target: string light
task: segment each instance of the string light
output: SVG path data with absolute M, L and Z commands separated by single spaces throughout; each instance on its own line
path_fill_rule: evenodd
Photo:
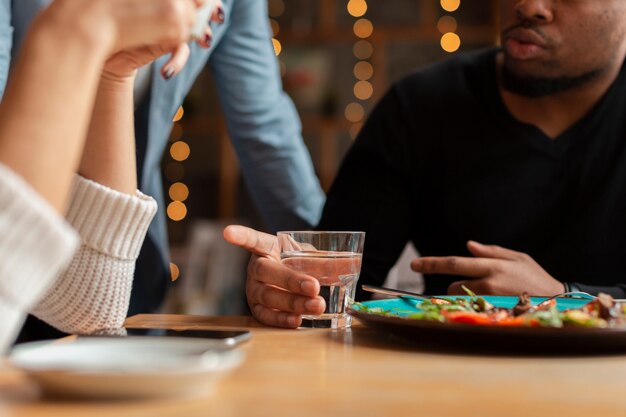
M 180 271 L 178 266 L 174 263 L 170 263 L 169 265 L 170 267 L 171 279 L 172 281 L 176 281 L 179 277 L 180 275 Z
M 443 35 L 441 39 L 441 46 L 444 51 L 451 53 L 456 52 L 459 48 L 461 44 L 460 38 L 457 34 L 452 32 L 448 32 Z
M 439 19 L 437 26 L 442 35 L 440 42 L 441 48 L 448 53 L 453 53 L 459 50 L 461 43 L 461 38 L 456 32 L 458 26 L 455 18 L 449 15 L 445 15 Z M 440 3 L 443 10 L 450 13 L 458 10 L 460 6 L 460 0 L 441 0 Z
M 276 57 L 280 55 L 282 51 L 282 44 L 277 38 L 280 31 L 280 25 L 276 18 L 281 17 L 285 10 L 285 5 L 283 0 L 271 0 L 268 5 L 270 18 L 270 24 L 272 31 L 273 36 L 272 41 L 273 46 Z M 285 73 L 281 65 L 281 75 L 284 75 Z
M 184 183 L 180 182 L 176 182 L 170 186 L 169 191 L 170 200 L 184 202 L 188 198 L 189 194 L 189 189 Z
M 373 48 L 372 44 L 368 41 L 364 40 L 358 40 L 354 45 L 353 49 L 353 53 L 356 58 L 363 60 L 370 59 L 373 54 Z
M 354 23 L 353 30 L 356 36 L 360 38 L 367 38 L 371 36 L 373 32 L 374 28 L 372 23 L 369 19 L 361 18 Z
M 366 101 L 372 98 L 375 89 L 370 81 L 374 74 L 374 69 L 371 63 L 367 61 L 372 57 L 374 50 L 372 43 L 365 39 L 372 36 L 374 29 L 374 24 L 368 19 L 364 17 L 368 9 L 368 5 L 366 0 L 349 0 L 347 7 L 348 13 L 353 17 L 357 18 L 353 25 L 353 32 L 358 39 L 353 46 L 353 55 L 359 60 L 355 65 L 353 71 L 356 81 L 353 88 L 353 94 L 355 98 L 360 101 Z M 365 116 L 365 110 L 362 104 L 358 102 L 352 102 L 346 106 L 344 114 L 346 118 L 352 125 L 349 130 L 350 136 L 355 139 L 362 127 Z
M 177 222 L 183 220 L 187 215 L 187 209 L 186 205 L 182 202 L 178 201 L 173 201 L 167 206 L 167 211 L 168 217 L 172 220 Z
M 181 139 L 183 135 L 183 128 L 179 123 L 185 114 L 183 106 L 180 106 L 172 119 L 174 123 L 170 137 L 170 141 L 173 142 L 170 148 L 170 155 L 173 160 L 166 165 L 164 174 L 168 180 L 173 182 L 169 189 L 169 196 L 172 201 L 169 203 L 166 211 L 169 218 L 174 221 L 182 221 L 187 215 L 187 208 L 183 202 L 189 197 L 189 190 L 187 185 L 182 182 L 184 175 L 184 168 L 181 162 L 186 160 L 190 157 L 191 150 L 188 144 Z M 178 267 L 174 264 L 170 264 L 172 276 L 172 280 L 177 279 L 179 274 Z
M 183 106 L 180 106 L 174 116 L 172 121 L 175 123 L 181 120 L 184 114 L 184 111 Z
M 443 34 L 450 32 L 454 32 L 456 31 L 458 26 L 457 22 L 455 18 L 449 15 L 446 15 L 441 17 L 438 21 L 437 26 L 438 30 Z
M 368 8 L 367 4 L 365 0 L 350 0 L 347 5 L 347 10 L 350 15 L 354 17 L 360 17 L 364 15 L 366 13 Z
M 280 55 L 280 54 L 282 51 L 282 46 L 279 40 L 275 38 L 273 38 L 272 41 L 275 53 L 276 56 Z
M 460 6 L 460 0 L 441 0 L 440 2 L 441 6 L 445 11 L 449 12 L 453 12 L 457 10 Z
M 189 156 L 191 151 L 189 146 L 186 142 L 182 141 L 177 141 L 171 145 L 170 152 L 171 157 L 175 160 L 180 162 L 181 161 L 185 161 Z

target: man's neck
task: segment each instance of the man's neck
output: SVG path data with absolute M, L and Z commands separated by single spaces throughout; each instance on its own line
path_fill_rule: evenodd
M 601 74 L 596 78 L 582 86 L 552 95 L 536 98 L 531 98 L 518 95 L 505 90 L 500 83 L 499 88 L 503 101 L 508 110 L 518 121 L 536 126 L 550 138 L 555 139 L 587 114 L 597 104 L 617 78 L 620 72 L 622 61 Z M 499 55 L 497 59 L 497 66 L 499 75 L 501 70 L 503 57 Z

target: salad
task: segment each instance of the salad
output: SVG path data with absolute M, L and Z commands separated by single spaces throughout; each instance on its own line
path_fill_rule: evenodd
M 622 305 L 616 302 L 610 295 L 602 294 L 581 308 L 558 311 L 555 299 L 548 299 L 536 305 L 532 304 L 529 296 L 525 293 L 520 296 L 517 305 L 512 308 L 505 308 L 495 307 L 486 300 L 464 287 L 469 297 L 452 299 L 435 298 L 418 303 L 415 307 L 420 311 L 416 311 L 385 310 L 381 308 L 373 308 L 359 303 L 355 303 L 359 308 L 364 313 L 446 323 L 455 323 L 473 325 L 529 327 L 549 327 L 553 328 L 570 327 L 607 328 L 626 326 L 626 304 Z

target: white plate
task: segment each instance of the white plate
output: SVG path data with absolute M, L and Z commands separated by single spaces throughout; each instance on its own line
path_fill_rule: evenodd
M 44 392 L 55 395 L 96 398 L 127 398 L 182 395 L 189 396 L 201 395 L 210 392 L 217 378 L 226 371 L 240 364 L 243 359 L 243 353 L 237 350 L 216 349 L 214 343 L 200 339 L 147 337 L 97 338 L 82 338 L 69 342 L 39 342 L 22 344 L 15 347 L 10 356 L 10 361 L 15 367 L 23 370 L 39 383 Z

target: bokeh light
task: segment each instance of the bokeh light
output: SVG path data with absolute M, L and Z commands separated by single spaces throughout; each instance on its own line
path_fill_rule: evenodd
M 284 13 L 285 9 L 285 5 L 283 0 L 270 0 L 268 6 L 269 11 L 269 15 L 272 17 L 278 17 L 282 15 Z
M 170 186 L 169 191 L 169 195 L 172 200 L 184 202 L 188 198 L 189 194 L 189 190 L 186 184 L 180 182 L 176 182 Z
M 456 33 L 450 32 L 444 34 L 441 39 L 441 46 L 444 51 L 451 53 L 455 52 L 459 49 L 461 45 L 461 41 L 459 36 Z
M 458 26 L 456 19 L 451 16 L 447 15 L 440 18 L 437 25 L 439 31 L 443 34 L 450 32 L 454 32 L 457 30 Z
M 355 123 L 350 127 L 349 132 L 350 136 L 353 140 L 357 137 L 363 126 L 363 123 L 362 123 L 358 122 L 360 123 Z
M 460 0 L 441 0 L 440 2 L 441 6 L 445 11 L 452 12 L 456 11 L 460 6 Z
M 177 111 L 173 118 L 173 122 L 177 122 L 181 120 L 184 115 L 184 110 L 182 106 L 180 106 Z
M 355 84 L 353 91 L 355 97 L 361 100 L 367 100 L 371 98 L 373 94 L 373 87 L 371 83 L 367 81 L 360 81 Z
M 365 113 L 364 109 L 362 105 L 357 103 L 349 103 L 345 110 L 345 116 L 348 121 L 355 123 L 362 121 L 364 117 Z
M 184 176 L 184 169 L 183 165 L 177 162 L 171 162 L 166 165 L 164 172 L 165 172 L 165 176 L 168 180 L 173 182 L 180 181 Z
M 365 40 L 359 40 L 354 44 L 353 49 L 353 53 L 355 57 L 362 60 L 369 59 L 373 54 L 373 47 L 371 43 Z
M 171 279 L 172 281 L 176 281 L 179 277 L 180 275 L 180 271 L 178 266 L 174 263 L 170 263 L 169 265 L 170 267 Z
M 167 210 L 167 214 L 170 219 L 174 221 L 181 221 L 186 217 L 187 213 L 187 208 L 185 204 L 179 201 L 173 201 L 168 205 Z
M 185 142 L 181 141 L 176 141 L 178 142 L 173 143 L 170 149 L 170 154 L 173 159 L 177 161 L 184 161 L 189 157 L 190 153 L 190 149 L 189 145 Z
M 367 38 L 371 36 L 373 32 L 374 28 L 372 22 L 367 19 L 363 18 L 358 20 L 354 24 L 353 29 L 356 36 L 360 38 Z
M 277 36 L 279 34 L 280 30 L 280 26 L 278 22 L 274 19 L 270 19 L 270 25 L 272 30 L 273 36 Z
M 370 79 L 373 75 L 374 71 L 373 66 L 369 62 L 365 61 L 361 61 L 354 65 L 354 75 L 358 80 L 365 81 Z
M 368 8 L 367 4 L 365 0 L 350 0 L 347 5 L 347 10 L 350 15 L 354 17 L 360 17 L 364 15 L 366 13 Z
M 279 40 L 273 38 L 272 41 L 274 49 L 276 56 L 280 55 L 280 54 L 282 51 L 282 46 Z

